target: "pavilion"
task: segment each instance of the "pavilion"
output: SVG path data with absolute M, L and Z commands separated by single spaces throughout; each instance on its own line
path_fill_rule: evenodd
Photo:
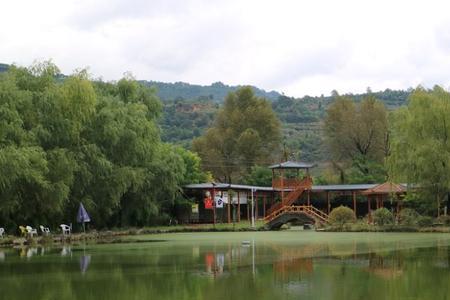
M 333 208 L 342 205 L 350 207 L 354 212 L 356 216 L 360 217 L 368 215 L 370 220 L 372 210 L 382 207 L 386 207 L 397 214 L 402 206 L 402 200 L 406 192 L 406 185 L 387 182 L 379 184 L 353 184 L 331 185 L 313 185 L 312 179 L 309 173 L 314 164 L 288 161 L 268 167 L 272 170 L 272 187 L 267 187 L 236 184 L 212 183 L 189 184 L 184 187 L 185 196 L 196 199 L 198 205 L 198 213 L 188 222 L 239 222 L 243 219 L 250 220 L 251 200 L 253 196 L 256 218 L 268 221 L 276 216 L 278 211 L 298 205 L 310 207 L 320 215 L 327 216 Z M 210 194 L 214 199 L 220 198 L 224 205 L 220 208 L 206 209 L 204 205 L 205 194 Z

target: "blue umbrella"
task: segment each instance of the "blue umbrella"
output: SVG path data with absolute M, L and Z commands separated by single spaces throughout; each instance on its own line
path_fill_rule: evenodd
M 82 203 L 80 203 L 80 204 L 77 216 L 77 222 L 83 224 L 83 231 L 85 231 L 85 223 L 91 221 L 89 216 Z

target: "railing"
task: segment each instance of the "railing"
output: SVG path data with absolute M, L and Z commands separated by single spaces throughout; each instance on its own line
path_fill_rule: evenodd
M 272 187 L 275 189 L 296 189 L 298 186 L 306 184 L 310 181 L 312 186 L 312 182 L 310 177 L 305 177 L 301 179 L 295 178 L 274 178 L 272 181 Z
M 274 204 L 267 210 L 266 215 L 266 216 L 270 216 L 269 215 L 283 207 L 283 203 L 282 202 L 278 202 Z
M 264 222 L 269 222 L 273 220 L 279 216 L 288 213 L 302 213 L 322 222 L 328 222 L 328 215 L 317 209 L 312 206 L 308 205 L 303 205 L 301 206 L 285 206 L 267 216 L 264 220 L 266 221 Z
M 309 208 L 313 214 L 317 215 L 317 217 L 327 222 L 328 222 L 328 220 L 329 216 L 327 214 L 311 205 L 310 204 Z

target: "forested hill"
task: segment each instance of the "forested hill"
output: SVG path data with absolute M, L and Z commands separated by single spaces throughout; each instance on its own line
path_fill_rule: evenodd
M 272 106 L 282 124 L 284 143 L 293 159 L 299 159 L 311 161 L 327 160 L 327 155 L 324 151 L 322 131 L 322 122 L 329 104 L 335 100 L 333 96 L 304 97 L 299 98 L 280 96 L 272 102 Z M 162 128 L 162 137 L 164 141 L 182 144 L 188 148 L 193 139 L 201 135 L 211 125 L 220 104 L 208 97 L 192 98 L 186 96 L 175 100 L 165 101 L 163 118 L 159 121 Z M 406 104 L 408 98 L 411 92 L 410 90 L 387 90 L 376 92 L 371 92 L 376 98 L 384 102 L 387 108 L 392 110 Z M 368 93 L 362 94 L 346 94 L 351 100 L 359 101 Z
M 191 84 L 182 82 L 169 83 L 154 81 L 146 81 L 144 80 L 140 82 L 146 85 L 156 87 L 158 95 L 162 101 L 192 99 L 208 99 L 217 102 L 222 102 L 228 93 L 236 90 L 241 86 L 230 86 L 220 82 L 213 83 L 213 84 L 204 86 Z M 256 87 L 252 87 L 256 95 L 267 99 L 273 101 L 277 100 L 281 95 L 279 92 L 273 91 L 268 92 L 262 89 Z
M 158 81 L 140 80 L 139 82 L 148 86 L 156 87 L 159 98 L 164 102 L 172 100 L 203 99 L 211 100 L 217 103 L 221 103 L 229 92 L 233 92 L 242 86 L 233 86 L 227 85 L 221 82 L 217 82 L 205 86 L 186 83 L 184 82 L 167 83 Z M 277 100 L 281 95 L 281 94 L 275 91 L 266 91 L 257 87 L 252 87 L 256 95 L 267 99 L 273 101 Z M 0 63 L 0 72 L 8 71 L 9 65 L 7 64 Z M 60 77 L 65 75 L 59 74 Z

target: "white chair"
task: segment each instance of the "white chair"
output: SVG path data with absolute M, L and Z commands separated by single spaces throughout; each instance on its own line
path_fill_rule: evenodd
M 61 224 L 60 226 L 63 233 L 63 235 L 70 235 L 71 233 L 71 226 L 65 225 L 67 224 Z
M 30 226 L 26 226 L 26 229 L 29 236 L 32 237 L 35 235 L 37 235 L 37 229 L 33 228 Z
M 0 226 L 0 236 L 2 239 L 5 231 L 4 228 L 1 228 Z
M 43 235 L 49 235 L 50 233 L 50 229 L 47 227 L 42 226 L 44 225 L 40 225 L 40 228 Z

